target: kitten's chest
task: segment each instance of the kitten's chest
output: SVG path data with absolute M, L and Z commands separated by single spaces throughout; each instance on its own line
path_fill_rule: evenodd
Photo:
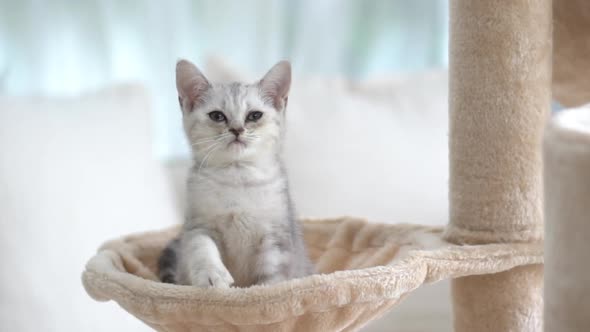
M 251 182 L 244 181 L 235 183 L 228 182 L 221 184 L 212 180 L 205 180 L 201 182 L 189 189 L 189 204 L 192 214 L 197 217 L 212 218 L 217 216 L 225 218 L 231 215 L 230 219 L 242 222 L 252 219 L 270 219 L 278 217 L 285 212 L 287 202 L 285 182 L 281 179 L 271 179 L 267 181 Z
M 276 231 L 288 226 L 288 212 L 286 196 L 284 187 L 279 183 L 269 183 L 264 185 L 233 187 L 219 187 L 201 191 L 198 199 L 197 218 L 206 223 L 208 228 L 212 229 L 216 235 L 217 244 L 225 264 L 235 280 L 236 286 L 246 286 L 256 283 L 257 277 L 257 268 L 265 240 L 273 236 Z
M 223 260 L 238 286 L 243 286 L 255 283 L 257 276 L 256 271 L 265 239 L 274 236 L 276 232 L 289 227 L 289 217 L 288 196 L 286 181 L 282 178 L 272 178 L 262 181 L 252 181 L 226 182 L 222 183 L 218 180 L 203 179 L 197 182 L 189 183 L 189 217 L 187 222 L 197 223 L 196 227 L 202 227 L 212 230 Z

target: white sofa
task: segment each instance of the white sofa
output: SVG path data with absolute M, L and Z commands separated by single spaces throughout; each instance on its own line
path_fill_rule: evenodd
M 152 152 L 149 94 L 140 86 L 124 84 L 74 98 L 0 97 L 0 250 L 3 266 L 0 270 L 0 331 L 148 331 L 147 327 L 112 303 L 95 303 L 85 293 L 79 280 L 86 261 L 103 241 L 126 233 L 160 228 L 182 221 L 184 179 L 188 162 L 186 158 L 163 163 L 154 159 Z M 339 79 L 309 78 L 294 81 L 287 117 L 289 122 L 285 155 L 298 214 L 309 216 L 357 215 L 384 222 L 411 222 L 445 225 L 447 216 L 447 128 L 446 73 L 432 72 L 404 78 L 390 78 L 354 83 Z M 390 331 L 390 323 L 406 331 L 450 330 L 449 300 L 444 286 L 420 290 L 391 315 L 369 326 L 366 331 Z M 171 100 L 171 111 L 177 111 L 175 102 Z

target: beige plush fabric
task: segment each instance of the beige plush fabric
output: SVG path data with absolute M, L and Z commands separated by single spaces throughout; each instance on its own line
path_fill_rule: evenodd
M 552 20 L 551 1 L 514 0 L 499 2 L 483 0 L 471 1 L 453 0 L 450 4 L 450 84 L 449 89 L 450 111 L 450 181 L 450 222 L 444 238 L 455 243 L 464 243 L 541 242 L 543 235 L 541 137 L 551 100 Z M 457 332 L 470 331 L 542 331 L 542 266 L 518 268 L 501 274 L 460 278 L 452 282 L 455 328 Z
M 590 65 L 590 0 L 553 0 L 554 12 L 554 42 L 553 91 L 554 97 L 562 104 L 569 107 L 579 106 L 590 101 L 590 76 L 588 72 Z
M 464 246 L 452 245 L 441 240 L 443 229 L 412 225 L 394 225 L 376 224 L 352 217 L 326 220 L 304 220 L 305 238 L 312 258 L 321 274 L 268 286 L 259 286 L 243 289 L 204 289 L 158 283 L 155 272 L 156 260 L 165 243 L 176 234 L 177 228 L 130 236 L 106 243 L 89 262 L 83 275 L 83 283 L 88 293 L 98 301 L 113 300 L 147 324 L 160 331 L 355 331 L 372 319 L 378 317 L 423 283 L 435 282 L 445 278 L 501 272 L 524 264 L 538 264 L 542 262 L 542 244 L 504 244 Z
M 550 124 L 545 134 L 544 155 L 545 165 L 546 227 L 547 231 L 546 242 L 545 314 L 546 320 L 546 331 L 560 331 L 581 332 L 590 330 L 590 316 L 589 312 L 590 302 L 590 268 L 588 264 L 590 225 L 590 105 L 578 109 L 565 111 L 556 116 Z
M 525 0 L 505 1 L 501 6 L 491 1 L 451 1 L 451 20 L 450 87 L 450 209 L 451 223 L 446 237 L 455 242 L 483 243 L 511 241 L 525 242 L 542 238 L 542 222 L 541 139 L 551 100 L 551 12 L 550 1 L 531 2 Z

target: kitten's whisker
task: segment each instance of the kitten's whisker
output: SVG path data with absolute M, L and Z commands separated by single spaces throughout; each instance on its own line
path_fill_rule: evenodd
M 208 163 L 209 161 L 213 156 L 214 152 L 218 151 L 219 150 L 219 146 L 216 146 L 203 161 L 205 162 L 205 167 L 208 167 Z
M 197 174 L 200 174 L 201 169 L 206 161 L 213 151 L 223 143 L 221 142 L 217 142 L 219 143 L 215 143 L 208 147 L 208 149 L 206 153 L 201 162 L 197 171 Z
M 204 139 L 212 139 L 224 136 L 228 136 L 231 134 L 227 132 L 225 132 L 223 133 L 207 137 L 204 137 L 196 141 L 198 141 Z
M 214 137 L 204 138 L 197 140 L 196 140 L 190 143 L 199 143 L 209 141 L 213 141 L 217 139 L 219 139 L 220 136 L 216 136 Z
M 205 167 L 208 167 L 208 163 L 210 159 L 213 157 L 213 153 L 218 150 L 219 146 L 217 147 L 211 152 L 210 157 L 210 158 L 206 159 L 206 162 Z
M 227 133 L 223 133 L 221 134 L 209 137 L 205 137 L 197 140 L 193 142 L 191 142 L 191 145 L 197 145 L 203 143 L 219 140 L 225 138 L 229 136 L 231 136 L 231 134 Z
M 259 135 L 251 134 L 246 134 L 242 136 L 247 139 L 257 139 L 261 137 Z
M 217 143 L 222 141 L 227 138 L 226 137 L 222 138 L 213 140 L 209 140 L 201 142 L 196 143 L 192 143 L 191 146 L 195 147 L 201 145 L 209 143 Z
M 222 138 L 206 140 L 204 141 L 195 142 L 190 145 L 195 146 L 207 143 L 214 142 L 218 142 L 227 137 L 222 137 Z

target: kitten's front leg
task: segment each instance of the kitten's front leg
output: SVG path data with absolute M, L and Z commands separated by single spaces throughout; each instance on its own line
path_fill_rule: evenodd
M 258 276 L 257 280 L 257 284 L 272 284 L 289 279 L 288 266 L 288 251 L 285 250 L 285 246 L 274 240 L 266 237 L 262 242 L 258 251 L 257 266 L 257 272 Z
M 211 287 L 226 288 L 232 285 L 234 281 L 230 273 L 225 266 L 222 261 L 220 253 L 216 244 L 211 237 L 198 229 L 193 231 L 189 231 L 184 235 L 183 248 L 187 258 L 188 278 L 191 285 L 199 287 Z

